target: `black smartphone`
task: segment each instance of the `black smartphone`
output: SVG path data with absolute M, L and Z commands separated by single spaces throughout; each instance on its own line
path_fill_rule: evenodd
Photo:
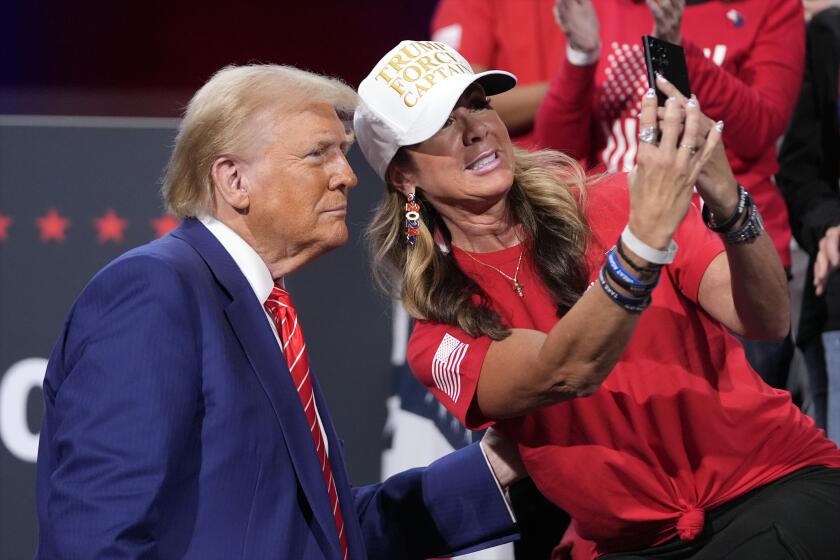
M 680 92 L 688 98 L 691 94 L 688 73 L 684 50 L 681 46 L 647 35 L 642 37 L 649 85 L 656 90 L 659 106 L 664 106 L 667 96 L 656 88 L 655 79 L 656 72 L 660 74 L 666 79 L 677 87 Z

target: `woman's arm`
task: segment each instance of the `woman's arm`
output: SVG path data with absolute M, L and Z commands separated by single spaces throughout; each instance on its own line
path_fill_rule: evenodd
M 725 243 L 726 251 L 711 262 L 701 281 L 698 296 L 700 306 L 731 330 L 748 338 L 781 339 L 788 333 L 790 326 L 789 296 L 787 278 L 777 252 L 769 236 L 763 231 L 758 237 L 744 243 Z M 723 142 L 714 145 L 712 156 L 699 175 L 696 187 L 701 197 L 713 216 L 726 218 L 733 215 L 739 203 L 739 188 L 726 158 Z M 676 98 L 682 105 L 688 102 L 674 86 L 660 79 L 657 84 L 663 92 Z M 731 229 L 736 230 L 746 222 L 748 215 L 746 211 L 743 216 Z M 717 126 L 722 128 L 724 122 L 720 121 Z
M 609 374 L 632 337 L 640 316 L 615 303 L 600 286 L 594 284 L 548 333 L 515 329 L 508 338 L 491 343 L 481 369 L 476 392 L 476 402 L 483 416 L 491 418 L 513 417 L 547 405 L 572 398 L 591 395 Z M 640 142 L 637 169 L 629 177 L 631 198 L 629 229 L 651 249 L 666 250 L 690 206 L 693 186 L 704 164 L 716 152 L 714 148 L 720 141 L 720 133 L 715 129 L 695 144 L 703 148 L 696 152 L 678 147 L 684 122 L 687 135 L 697 136 L 702 117 L 696 104 L 688 106 L 684 113 L 676 100 L 668 100 L 661 125 L 662 135 L 659 144 Z M 649 92 L 643 99 L 640 129 L 657 127 L 656 93 Z M 645 263 L 635 260 L 637 266 Z
M 572 398 L 589 396 L 595 392 L 615 365 L 631 338 L 639 319 L 639 314 L 627 312 L 612 302 L 599 286 L 593 286 L 547 334 L 533 330 L 513 329 L 511 335 L 503 340 L 491 343 L 482 367 L 476 393 L 476 402 L 483 416 L 496 419 L 519 416 L 529 411 Z
M 698 296 L 701 307 L 732 331 L 747 338 L 777 340 L 785 337 L 790 327 L 790 306 L 787 279 L 777 253 L 768 235 L 764 233 L 752 242 L 740 245 L 726 245 L 726 251 L 712 261 L 702 279 Z

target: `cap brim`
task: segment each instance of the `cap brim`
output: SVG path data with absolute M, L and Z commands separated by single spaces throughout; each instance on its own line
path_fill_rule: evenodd
M 440 130 L 463 93 L 472 83 L 477 83 L 482 86 L 486 94 L 490 96 L 500 94 L 513 88 L 517 82 L 516 76 L 508 72 L 497 70 L 490 70 L 476 74 L 467 74 L 451 77 L 428 93 L 423 111 L 416 121 L 416 126 L 409 130 L 400 141 L 400 146 L 409 146 L 425 141 Z
M 486 94 L 490 96 L 500 94 L 513 88 L 517 84 L 517 79 L 515 75 L 506 71 L 492 70 L 474 74 L 474 82 L 478 82 L 484 89 Z

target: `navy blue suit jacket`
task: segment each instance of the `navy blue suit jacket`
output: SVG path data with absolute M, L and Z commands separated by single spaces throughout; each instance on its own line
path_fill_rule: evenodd
M 44 383 L 45 407 L 38 461 L 38 511 L 40 531 L 37 558 L 60 558 L 341 559 L 340 547 L 326 490 L 305 417 L 282 354 L 258 300 L 230 255 L 200 222 L 190 219 L 169 235 L 123 255 L 97 274 L 73 305 L 50 360 Z M 474 444 L 425 468 L 404 472 L 376 485 L 351 490 L 344 464 L 342 449 L 321 390 L 315 380 L 315 396 L 329 444 L 330 458 L 345 522 L 351 560 L 420 558 L 480 548 L 514 539 L 513 525 L 481 452 Z

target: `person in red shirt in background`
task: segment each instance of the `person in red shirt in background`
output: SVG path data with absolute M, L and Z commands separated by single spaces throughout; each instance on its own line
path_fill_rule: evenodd
M 603 167 L 610 171 L 629 171 L 636 163 L 639 99 L 648 86 L 640 36 L 647 34 L 684 46 L 691 86 L 705 112 L 713 119 L 726 121 L 724 136 L 727 153 L 737 180 L 752 194 L 765 220 L 765 224 L 784 266 L 789 270 L 791 233 L 784 198 L 771 178 L 778 170 L 776 143 L 790 120 L 803 75 L 804 55 L 803 9 L 801 0 L 747 0 L 727 2 L 716 0 L 557 0 L 556 16 L 569 41 L 535 121 L 535 141 L 542 146 L 561 150 L 587 162 L 589 167 Z M 742 340 L 751 364 L 771 386 L 785 389 L 793 347 L 790 336 L 779 342 Z
M 507 128 L 514 143 L 524 148 L 534 148 L 533 125 L 537 110 L 548 89 L 548 85 L 565 53 L 566 38 L 551 16 L 556 0 L 440 0 L 430 26 L 432 40 L 445 42 L 460 52 L 477 73 L 490 68 L 506 70 L 517 76 L 518 84 L 515 89 L 493 97 L 493 104 Z

